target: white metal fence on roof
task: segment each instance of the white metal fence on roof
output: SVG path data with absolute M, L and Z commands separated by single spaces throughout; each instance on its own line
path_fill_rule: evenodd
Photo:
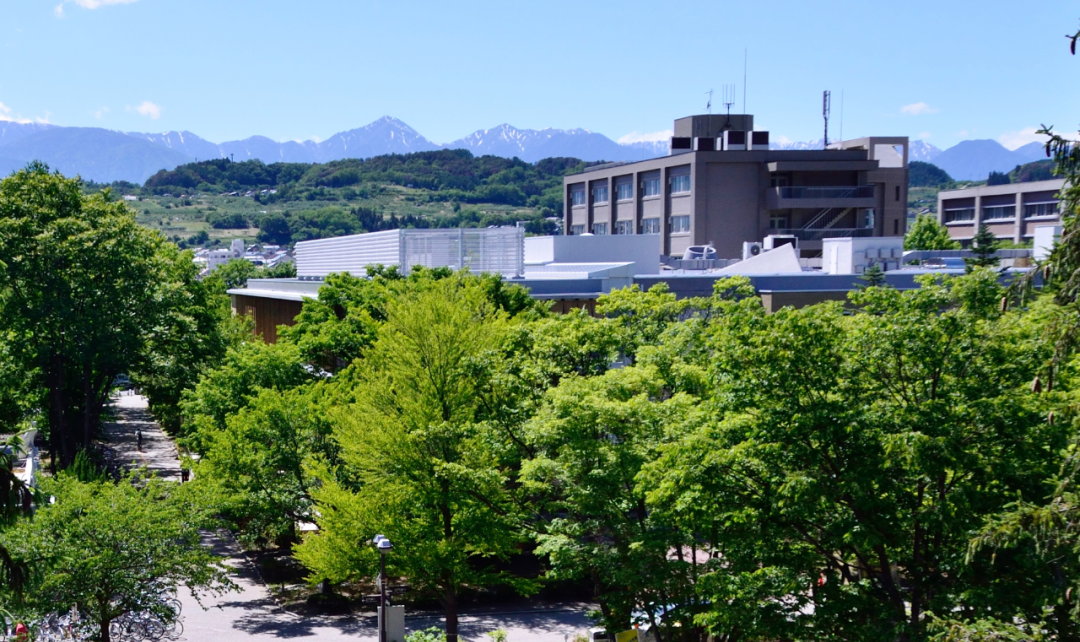
M 296 245 L 297 276 L 303 278 L 324 277 L 332 273 L 348 272 L 355 275 L 363 275 L 369 265 L 398 265 L 406 274 L 415 266 L 467 269 L 475 273 L 488 272 L 520 277 L 524 268 L 524 229 L 504 227 L 500 228 L 427 229 L 404 229 L 301 242 Z

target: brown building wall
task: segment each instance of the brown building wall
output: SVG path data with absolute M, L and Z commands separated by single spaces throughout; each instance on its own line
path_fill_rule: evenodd
M 696 242 L 702 244 L 713 242 L 719 257 L 742 257 L 742 241 L 762 238 L 764 230 L 768 227 L 768 215 L 763 213 L 760 202 L 762 191 L 758 186 L 760 172 L 758 163 L 711 163 L 706 165 L 707 181 L 705 215 L 696 217 L 700 230 L 696 230 Z
M 232 306 L 234 314 L 252 316 L 255 323 L 255 333 L 263 338 L 267 343 L 277 343 L 277 325 L 294 325 L 296 316 L 301 312 L 302 302 L 240 295 L 232 295 Z

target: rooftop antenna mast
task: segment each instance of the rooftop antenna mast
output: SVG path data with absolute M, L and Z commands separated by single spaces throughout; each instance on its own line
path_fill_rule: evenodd
M 824 140 L 823 149 L 827 149 L 829 144 L 828 133 L 828 123 L 830 115 L 831 105 L 831 93 L 828 89 L 823 92 L 823 102 L 822 113 L 824 121 Z
M 707 103 L 707 111 L 710 116 L 711 114 L 711 103 L 713 92 L 712 88 L 709 91 L 705 92 L 708 96 L 709 97 Z
M 727 119 L 725 125 L 725 129 L 730 129 L 730 110 L 735 101 L 735 85 L 724 85 L 724 97 L 723 99 L 727 114 Z

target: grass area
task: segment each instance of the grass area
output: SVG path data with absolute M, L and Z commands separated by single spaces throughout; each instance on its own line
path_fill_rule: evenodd
M 455 203 L 432 200 L 428 190 L 385 184 L 366 189 L 364 197 L 359 196 L 355 190 L 348 188 L 337 189 L 323 188 L 317 192 L 317 198 L 269 201 L 262 197 L 258 200 L 253 196 L 233 196 L 213 194 L 177 194 L 166 196 L 143 195 L 136 201 L 129 201 L 128 205 L 136 210 L 138 223 L 157 230 L 175 240 L 185 239 L 201 231 L 207 231 L 211 240 L 211 245 L 226 244 L 233 239 L 254 240 L 258 232 L 258 227 L 218 229 L 206 222 L 209 214 L 238 214 L 251 223 L 271 213 L 293 213 L 331 207 L 349 210 L 356 208 L 368 208 L 382 213 L 383 217 L 412 215 L 427 218 L 455 214 Z M 479 216 L 490 214 L 514 218 L 535 217 L 539 211 L 534 208 L 488 203 L 457 205 L 461 211 L 474 212 Z

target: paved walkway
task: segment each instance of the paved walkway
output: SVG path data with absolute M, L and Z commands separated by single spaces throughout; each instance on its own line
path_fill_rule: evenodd
M 279 608 L 260 578 L 255 568 L 228 532 L 218 534 L 207 534 L 205 543 L 237 570 L 232 577 L 241 590 L 218 597 L 201 597 L 201 604 L 184 589 L 178 596 L 183 606 L 184 640 L 195 642 L 210 640 L 217 642 L 263 642 L 287 640 L 334 641 L 342 640 L 378 642 L 376 617 L 346 616 L 300 617 Z M 180 469 L 175 446 L 150 415 L 145 397 L 132 395 L 112 397 L 112 405 L 118 421 L 106 424 L 104 430 L 106 447 L 117 464 L 127 468 L 144 466 L 164 479 L 180 481 Z M 528 610 L 463 613 L 458 617 L 461 638 L 470 642 L 490 642 L 485 633 L 501 628 L 508 632 L 508 642 L 563 642 L 588 629 L 589 623 L 585 615 L 590 606 L 581 604 L 568 604 Z M 411 614 L 406 612 L 406 632 L 444 626 L 442 615 L 433 614 Z M 136 427 L 142 430 L 143 446 L 141 452 L 136 446 Z
M 154 420 L 149 411 L 146 397 L 125 394 L 111 397 L 111 407 L 118 420 L 104 425 L 105 448 L 114 463 L 125 468 L 138 467 L 145 467 L 152 473 L 166 480 L 180 481 L 180 463 L 175 446 Z M 142 450 L 137 447 L 137 429 L 142 431 Z

